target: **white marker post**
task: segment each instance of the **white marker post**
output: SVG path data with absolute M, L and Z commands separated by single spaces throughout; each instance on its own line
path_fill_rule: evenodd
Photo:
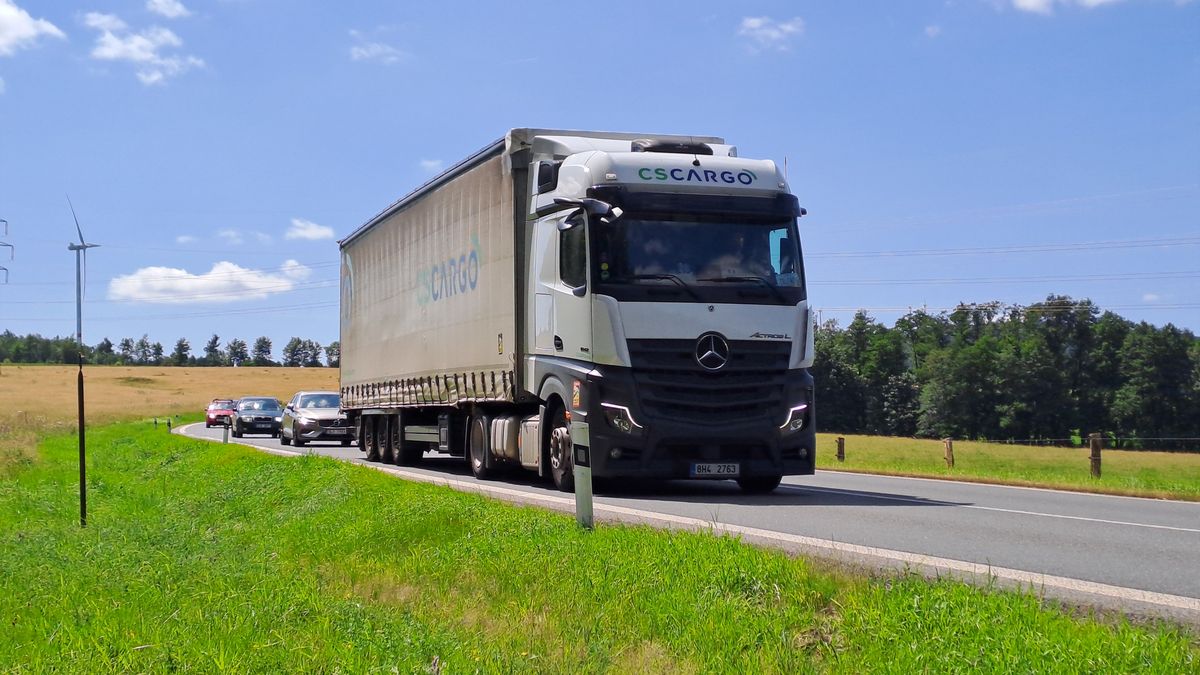
M 229 442 L 229 438 L 230 426 L 227 424 L 222 425 L 223 429 L 223 443 L 227 444 Z
M 588 446 L 574 445 L 573 472 L 575 491 L 576 518 L 579 526 L 589 530 L 594 529 L 592 478 L 592 473 L 590 465 L 590 450 Z

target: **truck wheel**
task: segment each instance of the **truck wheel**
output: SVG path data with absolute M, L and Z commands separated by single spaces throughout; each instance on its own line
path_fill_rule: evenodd
M 490 478 L 492 474 L 492 469 L 489 455 L 491 451 L 490 446 L 489 419 L 484 415 L 476 413 L 471 416 L 469 424 L 467 453 L 473 475 L 480 480 L 484 480 Z
M 380 419 L 377 427 L 378 441 L 377 441 L 380 448 L 380 457 L 382 462 L 388 464 L 396 464 L 397 456 L 397 434 L 399 427 L 397 415 L 388 415 Z
M 573 460 L 573 446 L 571 440 L 569 427 L 564 412 L 560 409 L 556 409 L 552 421 L 553 426 L 550 435 L 549 457 L 551 473 L 554 483 L 558 490 L 569 493 L 574 491 Z
M 379 439 L 377 434 L 378 424 L 378 416 L 370 416 L 364 420 L 363 424 L 364 436 L 364 446 L 366 450 L 366 460 L 370 462 L 376 462 L 380 461 L 380 456 Z
M 747 494 L 766 494 L 771 492 L 777 488 L 781 481 L 782 475 L 773 475 L 775 476 L 738 478 L 737 482 L 742 491 Z

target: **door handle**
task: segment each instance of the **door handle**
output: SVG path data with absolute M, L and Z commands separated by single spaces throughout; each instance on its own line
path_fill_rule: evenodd
M 563 341 L 561 337 L 556 334 L 553 339 L 553 343 L 556 351 L 562 351 L 564 347 Z

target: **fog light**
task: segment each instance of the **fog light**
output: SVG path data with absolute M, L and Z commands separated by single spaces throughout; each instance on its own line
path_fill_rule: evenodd
M 632 433 L 635 428 L 641 430 L 643 427 L 635 421 L 628 407 L 604 402 L 600 404 L 604 410 L 606 419 L 611 426 L 624 433 Z
M 609 451 L 610 458 L 615 459 L 620 459 L 622 455 L 622 451 L 621 448 L 615 447 Z

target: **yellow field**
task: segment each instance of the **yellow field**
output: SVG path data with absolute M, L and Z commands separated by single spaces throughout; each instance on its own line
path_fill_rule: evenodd
M 274 396 L 285 402 L 299 390 L 336 390 L 339 385 L 337 368 L 189 367 L 165 367 L 85 366 L 85 411 L 88 424 L 93 425 L 119 420 L 202 412 L 212 398 L 235 398 L 254 395 Z M 0 475 L 6 464 L 32 457 L 36 436 L 41 432 L 72 429 L 77 419 L 77 367 L 57 365 L 2 365 L 0 369 Z
M 273 396 L 285 402 L 298 390 L 336 390 L 338 386 L 338 370 L 333 368 L 191 367 L 159 367 L 85 366 L 85 405 L 88 422 L 100 423 L 120 419 L 183 413 L 199 413 L 214 398 L 235 398 L 254 395 Z M 4 365 L 0 371 L 0 415 L 7 417 L 26 416 L 30 419 L 41 418 L 48 422 L 76 419 L 77 395 L 77 366 Z

